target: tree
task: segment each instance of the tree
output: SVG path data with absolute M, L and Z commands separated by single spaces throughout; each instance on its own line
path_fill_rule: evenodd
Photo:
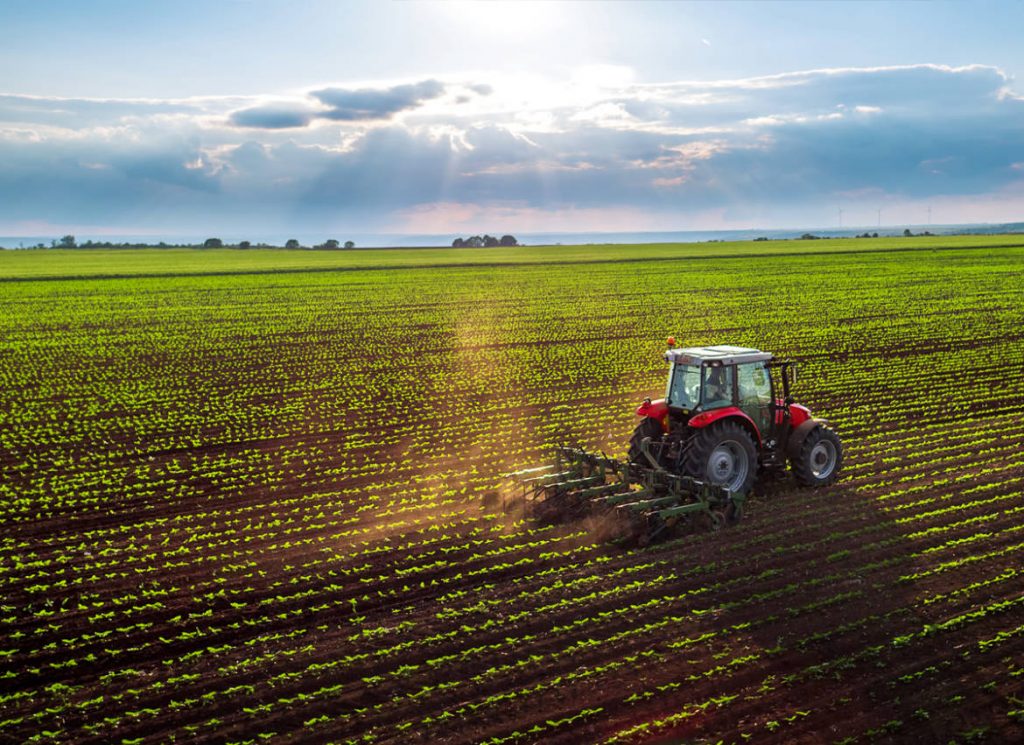
M 239 250 L 240 249 L 250 249 L 252 244 L 248 241 L 241 241 L 238 245 Z
M 204 248 L 219 248 L 223 247 L 223 243 L 221 239 L 217 238 L 207 238 L 203 245 Z
M 299 242 L 295 239 L 288 239 L 285 244 L 285 249 L 296 249 L 300 247 Z
M 76 248 L 77 246 L 75 236 L 70 234 L 63 236 L 60 240 L 59 247 L 64 248 Z
M 483 243 L 485 247 L 497 247 L 499 244 L 499 240 L 489 235 L 485 235 L 483 238 Z
M 329 249 L 338 249 L 340 245 L 339 241 L 335 239 L 329 239 L 323 244 L 322 248 Z
M 355 247 L 355 245 L 353 241 L 350 240 L 345 242 L 344 247 L 344 248 L 349 249 L 351 249 Z
M 452 247 L 459 248 L 464 247 L 465 242 L 461 237 L 457 237 L 452 243 Z
M 514 246 L 518 245 L 517 239 L 511 235 L 505 235 L 501 237 L 499 242 L 501 246 L 505 247 Z
M 479 236 L 474 235 L 464 240 L 464 247 L 477 248 L 482 247 L 484 243 L 483 239 Z
M 909 228 L 906 228 L 903 233 L 904 237 L 912 237 L 913 235 Z

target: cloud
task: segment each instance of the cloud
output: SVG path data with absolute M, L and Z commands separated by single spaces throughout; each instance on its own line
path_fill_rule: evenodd
M 449 88 L 439 80 L 428 79 L 417 83 L 396 85 L 384 88 L 362 88 L 354 89 L 334 87 L 311 91 L 302 99 L 255 106 L 233 111 L 228 117 L 229 124 L 237 127 L 275 130 L 307 127 L 315 120 L 356 123 L 388 120 L 401 112 L 414 110 L 428 101 L 443 96 Z M 469 85 L 465 90 L 478 95 L 488 95 L 491 89 L 485 85 Z M 456 98 L 457 103 L 469 102 L 473 98 L 465 93 Z
M 367 230 L 490 219 L 510 221 L 494 230 L 524 230 L 516 223 L 577 230 L 632 219 L 637 229 L 650 225 L 687 227 L 697 220 L 768 225 L 815 223 L 807 215 L 834 215 L 837 203 L 874 221 L 878 206 L 895 216 L 898 204 L 963 204 L 964 215 L 982 213 L 968 204 L 988 200 L 1007 209 L 1024 194 L 1024 100 L 1010 91 L 1011 81 L 997 67 L 918 65 L 904 67 L 815 70 L 749 79 L 643 84 L 607 74 L 582 94 L 579 79 L 555 81 L 531 104 L 534 81 L 515 89 L 504 76 L 492 83 L 429 79 L 396 85 L 323 87 L 290 96 L 212 97 L 171 101 L 63 99 L 0 95 L 0 226 L 35 222 L 115 224 L 118 220 L 201 229 L 267 230 L 345 224 Z
M 0 94 L 0 123 L 25 123 L 77 128 L 108 124 L 130 117 L 141 117 L 165 114 L 199 115 L 203 110 L 202 99 L 188 100 L 100 99 L 70 98 Z
M 231 112 L 229 120 L 233 126 L 267 129 L 284 129 L 308 126 L 314 115 L 311 111 L 283 106 L 261 106 Z
M 443 95 L 446 89 L 444 84 L 436 80 L 425 80 L 418 83 L 401 85 L 385 89 L 356 89 L 330 88 L 314 91 L 309 94 L 329 107 L 327 111 L 321 112 L 319 116 L 335 121 L 361 121 L 387 119 L 400 112 L 416 108 L 425 102 Z

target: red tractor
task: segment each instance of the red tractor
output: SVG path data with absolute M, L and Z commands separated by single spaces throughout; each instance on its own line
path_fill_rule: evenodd
M 798 482 L 806 486 L 824 486 L 837 480 L 842 464 L 843 452 L 841 441 L 825 420 L 813 418 L 808 407 L 795 403 L 790 391 L 795 381 L 795 363 L 774 360 L 772 353 L 727 345 L 675 349 L 673 339 L 664 355 L 670 366 L 665 399 L 645 400 L 636 413 L 644 418 L 634 431 L 629 450 L 629 463 L 664 469 L 729 488 L 735 494 L 748 494 L 760 470 L 782 470 L 788 461 Z
M 838 478 L 843 462 L 843 443 L 825 420 L 814 418 L 807 407 L 796 403 L 790 391 L 795 382 L 795 362 L 775 360 L 770 352 L 732 346 L 677 348 L 672 338 L 664 355 L 670 366 L 665 397 L 657 400 L 646 399 L 636 412 L 642 418 L 632 436 L 626 463 L 577 448 L 559 448 L 556 465 L 516 473 L 530 514 L 547 522 L 610 509 L 627 518 L 635 534 L 645 542 L 686 517 L 706 515 L 715 526 L 740 519 L 745 499 L 760 473 L 783 471 L 788 463 L 800 485 L 827 486 Z

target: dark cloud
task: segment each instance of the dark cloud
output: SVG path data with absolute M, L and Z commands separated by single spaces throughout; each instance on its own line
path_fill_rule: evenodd
M 231 113 L 229 120 L 232 125 L 242 127 L 269 129 L 282 129 L 306 127 L 314 117 L 310 111 L 278 106 L 264 106 L 239 110 Z
M 418 107 L 426 101 L 439 97 L 445 93 L 446 86 L 438 80 L 425 80 L 418 83 L 400 85 L 385 89 L 359 89 L 329 88 L 311 92 L 312 96 L 330 108 L 318 115 L 323 118 L 336 121 L 363 121 L 387 119 L 397 113 Z
M 237 127 L 274 130 L 304 128 L 316 119 L 343 122 L 364 122 L 386 120 L 403 111 L 415 109 L 427 101 L 442 96 L 446 91 L 446 86 L 438 80 L 426 80 L 413 84 L 406 84 L 380 89 L 359 89 L 327 88 L 310 92 L 309 96 L 325 108 L 314 109 L 302 104 L 289 105 L 279 104 L 252 107 L 234 111 L 228 116 L 228 123 Z
M 184 226 L 199 215 L 212 211 L 219 200 L 220 171 L 215 165 L 204 161 L 204 155 L 193 142 L 168 140 L 145 145 L 119 140 L 96 142 L 6 142 L 0 140 L 0 220 L 11 223 L 29 220 L 63 223 L 76 222 L 83 223 Z

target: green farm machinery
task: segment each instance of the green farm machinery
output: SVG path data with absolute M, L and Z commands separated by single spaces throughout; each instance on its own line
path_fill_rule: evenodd
M 528 516 L 542 523 L 554 523 L 596 515 L 609 517 L 615 522 L 616 533 L 643 546 L 682 523 L 699 521 L 716 529 L 741 513 L 745 495 L 733 495 L 727 487 L 701 481 L 660 468 L 644 467 L 573 447 L 558 447 L 554 464 L 511 474 L 521 488 L 520 495 Z
M 665 399 L 645 400 L 635 413 L 642 418 L 632 436 L 626 461 L 574 447 L 557 447 L 553 464 L 511 473 L 528 516 L 540 522 L 555 523 L 593 515 L 610 517 L 624 536 L 643 544 L 667 536 L 677 525 L 701 523 L 715 529 L 742 518 L 745 500 L 758 476 L 790 468 L 800 486 L 827 487 L 839 477 L 843 458 L 842 441 L 825 420 L 812 417 L 809 409 L 795 402 L 790 390 L 795 381 L 795 364 L 756 349 L 728 346 L 677 348 L 671 337 L 665 357 L 670 365 Z

